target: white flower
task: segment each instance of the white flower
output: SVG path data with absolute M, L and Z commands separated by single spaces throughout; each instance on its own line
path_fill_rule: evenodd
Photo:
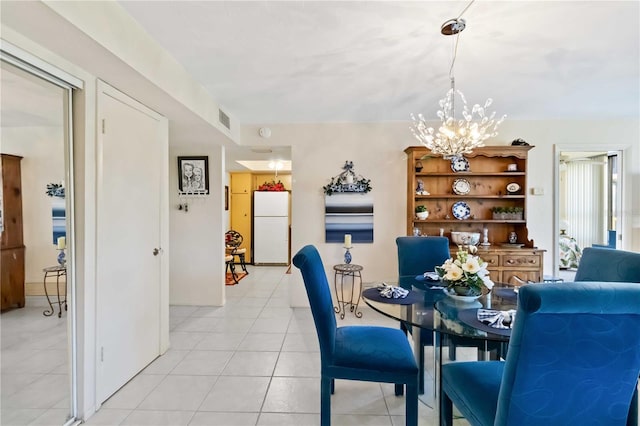
M 489 290 L 491 290 L 494 285 L 493 280 L 492 282 L 488 275 L 487 276 L 483 276 L 482 278 L 484 286 Z
M 452 264 L 449 269 L 444 276 L 444 279 L 450 281 L 456 281 L 462 278 L 463 274 L 463 270 L 461 268 L 454 264 Z
M 469 257 L 465 263 L 461 265 L 462 269 L 467 272 L 472 273 L 477 273 L 481 270 L 477 257 Z

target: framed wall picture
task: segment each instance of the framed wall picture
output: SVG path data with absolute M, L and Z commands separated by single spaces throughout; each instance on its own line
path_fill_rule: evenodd
M 228 211 L 229 209 L 229 186 L 225 185 L 225 211 Z
M 188 194 L 209 194 L 208 156 L 180 156 L 178 159 L 178 181 L 179 191 Z

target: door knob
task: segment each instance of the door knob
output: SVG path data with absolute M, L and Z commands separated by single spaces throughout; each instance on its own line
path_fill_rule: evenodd
M 156 256 L 160 253 L 160 249 L 158 248 L 154 248 L 153 251 L 153 255 Z

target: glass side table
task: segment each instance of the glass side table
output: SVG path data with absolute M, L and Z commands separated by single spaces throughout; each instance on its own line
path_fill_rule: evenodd
M 362 288 L 362 278 L 361 273 L 363 266 L 350 263 L 351 264 L 344 264 L 334 265 L 333 268 L 335 272 L 334 277 L 334 285 L 337 302 L 337 306 L 334 308 L 335 312 L 340 314 L 340 318 L 344 319 L 346 312 L 348 306 L 351 313 L 352 311 L 357 318 L 361 318 L 363 314 L 358 311 L 358 305 L 361 298 Z M 344 288 L 345 278 L 351 277 L 351 296 L 349 300 L 346 300 L 344 294 Z M 340 291 L 338 291 L 338 275 L 340 278 Z M 356 283 L 357 281 L 358 290 L 356 294 Z

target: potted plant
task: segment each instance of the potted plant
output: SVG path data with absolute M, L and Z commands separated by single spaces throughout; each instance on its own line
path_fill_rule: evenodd
M 415 212 L 418 219 L 423 220 L 427 219 L 429 215 L 429 213 L 424 205 L 419 205 L 415 207 Z

